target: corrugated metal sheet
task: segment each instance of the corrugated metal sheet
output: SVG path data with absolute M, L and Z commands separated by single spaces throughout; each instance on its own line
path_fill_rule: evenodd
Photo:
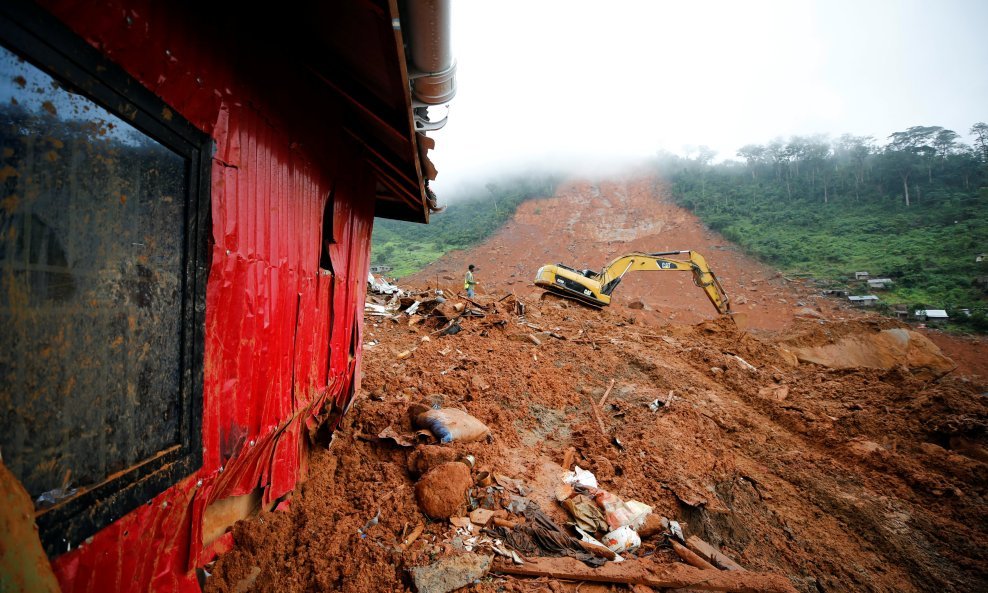
M 342 407 L 356 386 L 362 316 L 356 314 L 364 297 L 373 213 L 373 184 L 360 162 L 351 160 L 335 127 L 322 120 L 318 126 L 305 119 L 305 104 L 290 112 L 280 107 L 281 94 L 306 91 L 287 69 L 274 75 L 225 60 L 242 58 L 238 47 L 221 48 L 196 36 L 172 4 L 145 0 L 100 3 L 52 0 L 42 4 L 217 141 L 211 181 L 213 244 L 207 291 L 203 431 L 204 461 L 201 470 L 97 534 L 90 543 L 54 559 L 53 566 L 65 592 L 142 591 L 198 591 L 191 568 L 211 556 L 201 550 L 202 515 L 210 502 L 263 487 L 263 502 L 271 502 L 294 488 L 306 466 L 304 438 L 329 400 Z M 319 271 L 319 256 L 323 206 L 333 192 L 336 243 L 330 251 L 335 275 Z M 332 100 L 319 102 L 322 115 L 332 119 Z M 221 29 L 225 23 L 209 23 L 209 29 Z M 244 78 L 244 72 L 254 72 L 257 80 Z

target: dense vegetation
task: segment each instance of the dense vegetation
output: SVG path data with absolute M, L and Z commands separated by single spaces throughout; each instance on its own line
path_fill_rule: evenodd
M 537 174 L 509 178 L 462 190 L 459 195 L 449 197 L 452 202 L 444 212 L 433 214 L 428 225 L 381 219 L 376 219 L 372 240 L 372 265 L 390 265 L 395 269 L 388 274 L 398 277 L 409 275 L 421 269 L 447 252 L 472 246 L 482 241 L 512 218 L 519 204 L 530 198 L 554 195 L 557 179 L 555 175 Z
M 886 309 L 897 303 L 916 308 L 946 309 L 956 323 L 988 331 L 985 313 L 988 300 L 983 282 L 988 273 L 988 262 L 975 262 L 978 255 L 988 250 L 988 127 L 982 122 L 972 127 L 974 146 L 960 144 L 956 132 L 933 126 L 918 126 L 892 134 L 884 146 L 876 145 L 872 138 L 845 135 L 833 142 L 823 137 L 796 137 L 763 145 L 747 145 L 737 152 L 743 160 L 711 165 L 713 154 L 702 149 L 696 158 L 665 157 L 662 167 L 673 182 L 676 199 L 703 219 L 706 224 L 757 257 L 790 273 L 803 273 L 863 295 L 868 289 L 847 280 L 857 271 L 868 271 L 872 277 L 890 277 L 895 283 L 890 291 L 877 293 Z M 974 312 L 970 319 L 959 312 L 963 307 Z

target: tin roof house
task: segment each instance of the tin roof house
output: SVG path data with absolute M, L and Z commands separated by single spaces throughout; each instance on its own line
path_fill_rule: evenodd
M 233 543 L 214 509 L 232 499 L 268 510 L 295 487 L 306 471 L 311 434 L 338 421 L 359 386 L 360 334 L 374 216 L 426 223 L 436 204 L 428 183 L 437 174 L 427 155 L 434 142 L 425 134 L 443 125 L 427 107 L 448 103 L 455 91 L 455 68 L 449 48 L 449 3 L 372 0 L 279 2 L 261 10 L 210 2 L 11 0 L 0 4 L 0 182 L 4 187 L 0 240 L 0 308 L 6 329 L 0 333 L 0 409 L 7 410 L 0 439 L 4 465 L 31 497 L 42 544 L 63 591 L 198 591 L 194 570 Z

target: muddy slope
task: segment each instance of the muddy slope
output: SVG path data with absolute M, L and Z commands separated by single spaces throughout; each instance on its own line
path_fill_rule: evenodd
M 962 368 L 935 379 L 903 362 L 886 368 L 832 368 L 797 362 L 791 350 L 903 327 L 842 309 L 725 248 L 688 215 L 666 203 L 651 179 L 607 184 L 571 184 L 556 198 L 528 203 L 509 227 L 473 253 L 454 254 L 414 280 L 455 292 L 460 270 L 468 260 L 478 263 L 487 292 L 476 299 L 486 316 L 465 320 L 460 333 L 440 337 L 429 321 L 366 319 L 362 389 L 329 448 L 315 448 L 309 481 L 295 492 L 287 510 L 261 515 L 235 526 L 236 548 L 211 567 L 206 591 L 411 591 L 407 569 L 459 552 L 454 526 L 426 518 L 415 503 L 413 487 L 423 455 L 454 459 L 470 452 L 481 469 L 523 480 L 549 513 L 561 521 L 565 515 L 552 498 L 566 450 L 573 447 L 578 465 L 595 472 L 606 490 L 653 505 L 657 513 L 685 522 L 687 532 L 700 535 L 747 568 L 784 574 L 799 591 L 988 591 L 988 403 L 985 383 Z M 545 260 L 575 264 L 591 247 L 610 248 L 609 257 L 631 246 L 651 250 L 694 248 L 706 254 L 734 297 L 746 297 L 754 330 L 745 332 L 715 315 L 687 278 L 643 274 L 621 286 L 618 305 L 599 312 L 557 299 L 539 300 L 527 276 Z M 410 430 L 407 406 L 420 401 L 465 409 L 492 428 L 492 442 L 407 448 L 374 438 L 385 429 Z M 487 576 L 467 591 L 608 591 L 604 586 Z M 661 538 L 646 541 L 641 553 L 662 562 L 678 561 Z M 580 216 L 548 215 L 548 208 L 578 210 L 596 190 L 609 199 Z M 822 318 L 797 319 L 798 302 L 818 308 Z M 398 545 L 421 522 L 425 533 L 404 551 Z M 629 215 L 612 216 L 620 199 L 639 206 Z M 599 423 L 591 410 L 612 383 Z M 510 291 L 527 304 L 524 315 L 517 314 Z M 360 533 L 380 508 L 379 523 Z M 648 219 L 651 212 L 668 212 L 668 218 Z M 640 298 L 647 309 L 625 307 Z M 601 220 L 612 230 L 597 235 Z

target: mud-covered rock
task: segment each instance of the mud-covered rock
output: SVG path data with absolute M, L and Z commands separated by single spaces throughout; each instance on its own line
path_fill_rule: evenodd
M 483 577 L 489 570 L 493 559 L 493 555 L 469 554 L 457 556 L 445 557 L 430 565 L 409 569 L 416 589 L 420 593 L 447 593 L 466 586 Z
M 953 370 L 956 366 L 953 361 L 946 357 L 934 343 L 919 333 L 903 328 L 891 328 L 872 333 L 860 333 L 845 336 L 834 343 L 816 346 L 791 347 L 799 361 L 813 363 L 832 368 L 869 368 L 890 369 L 900 365 L 907 367 L 913 374 L 921 378 L 937 378 Z
M 458 514 L 464 509 L 466 501 L 466 493 L 472 484 L 472 480 L 469 467 L 462 462 L 448 462 L 435 467 L 427 472 L 415 485 L 416 498 L 421 509 L 425 514 L 434 519 L 445 519 Z

